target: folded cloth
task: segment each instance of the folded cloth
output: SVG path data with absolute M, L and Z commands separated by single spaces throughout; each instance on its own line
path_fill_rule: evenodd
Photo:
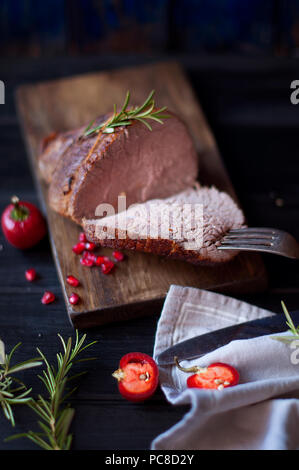
M 299 365 L 291 362 L 291 354 L 297 352 L 291 350 L 289 346 L 274 340 L 271 335 L 245 340 L 236 340 L 198 359 L 181 362 L 186 368 L 192 365 L 207 366 L 214 362 L 224 362 L 236 367 L 240 374 L 240 385 L 219 390 L 186 389 L 186 379 L 190 376 L 173 366 L 160 367 L 160 383 L 168 401 L 175 405 L 191 404 L 190 410 L 180 422 L 154 440 L 151 449 L 181 450 L 212 449 L 278 450 L 299 448 L 299 435 L 297 428 L 299 413 Z M 171 286 L 164 305 L 157 329 L 154 350 L 154 359 L 162 351 L 185 339 L 238 323 L 273 315 L 273 313 L 220 294 L 187 287 Z

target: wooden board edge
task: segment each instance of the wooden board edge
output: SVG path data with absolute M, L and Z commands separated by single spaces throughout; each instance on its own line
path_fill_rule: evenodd
M 130 71 L 131 69 L 142 68 L 157 66 L 169 66 L 178 67 L 181 71 L 185 71 L 183 67 L 179 61 L 172 59 L 166 60 L 161 57 L 161 60 L 157 60 L 153 62 L 148 62 L 140 63 L 136 65 L 130 65 L 119 67 L 121 68 L 116 67 L 100 70 L 93 72 L 87 72 L 77 73 L 73 75 L 41 80 L 34 82 L 26 83 L 22 83 L 15 88 L 14 93 L 16 96 L 23 91 L 21 90 L 33 87 L 37 85 L 43 85 L 52 84 L 53 82 L 68 81 L 66 80 L 78 79 L 90 76 L 90 77 L 95 76 L 101 73 L 105 73 L 121 71 Z
M 67 308 L 69 320 L 72 326 L 76 329 L 86 329 L 99 327 L 109 323 L 117 323 L 155 314 L 160 315 L 167 293 L 165 296 L 134 303 L 116 305 L 112 307 L 106 307 L 102 309 L 97 309 L 80 313 L 75 312 L 71 307 Z M 268 287 L 268 281 L 261 272 L 261 278 L 249 279 L 235 284 L 233 289 L 231 283 L 224 283 L 207 290 L 230 296 L 235 293 L 238 294 L 246 294 L 263 292 Z M 107 313 L 109 317 L 107 321 Z

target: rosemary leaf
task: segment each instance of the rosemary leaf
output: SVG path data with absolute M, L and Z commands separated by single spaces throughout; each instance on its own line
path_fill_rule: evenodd
M 89 130 L 82 135 L 86 137 L 100 130 L 103 126 L 103 124 L 100 125 L 94 128 Z
M 76 363 L 85 362 L 94 360 L 97 358 L 95 357 L 87 357 L 89 358 L 84 358 L 76 360 L 73 362 Z M 81 372 L 84 373 L 86 372 Z
M 148 119 L 151 119 L 156 121 L 160 123 L 161 124 L 163 124 L 163 121 L 155 116 L 148 116 Z
M 65 442 L 68 435 L 69 429 L 74 416 L 75 411 L 71 408 L 64 409 L 64 413 L 63 418 L 60 423 L 60 427 L 58 429 L 58 435 L 59 437 L 58 442 L 60 446 L 67 446 Z
M 120 115 L 125 112 L 129 103 L 130 97 L 130 91 L 127 91 L 126 97 L 122 108 L 119 114 Z M 114 113 L 116 116 L 116 103 L 114 106 Z
M 4 397 L 13 398 L 14 395 L 13 394 L 8 392 L 9 391 L 1 390 L 1 395 Z
M 84 346 L 80 346 L 80 351 L 79 349 L 77 353 L 76 351 L 76 355 L 77 355 L 82 352 L 86 349 L 97 343 L 97 341 L 92 341 L 94 342 L 88 343 L 88 344 Z M 72 358 L 73 360 L 73 357 Z
M 83 133 L 84 134 L 88 133 L 87 132 L 91 127 L 95 121 L 96 120 L 92 120 L 84 130 Z
M 52 447 L 35 433 L 36 434 L 34 434 L 30 432 L 26 435 L 19 435 L 19 437 L 23 437 L 23 436 L 28 438 L 36 444 L 41 447 L 45 450 L 52 450 Z
M 14 346 L 9 354 L 9 355 L 6 356 L 6 364 L 9 368 L 10 362 L 11 360 L 13 355 L 16 350 L 21 344 L 21 342 L 18 343 Z
M 112 129 L 112 132 L 114 132 L 114 128 L 117 127 L 130 125 L 132 122 L 128 120 L 123 120 L 118 122 L 109 124 L 109 127 L 103 130 L 103 133 L 110 133 L 109 129 Z
M 299 333 L 298 329 L 299 327 L 296 328 L 285 304 L 283 301 L 281 301 L 282 307 L 287 320 L 286 324 L 289 328 L 288 332 L 289 331 L 292 335 L 284 336 L 273 336 L 270 338 L 281 342 L 282 342 L 286 344 L 290 344 L 292 341 L 297 340 L 299 339 Z
M 271 340 L 272 339 L 279 341 L 283 343 L 288 344 L 292 343 L 293 341 L 297 339 L 298 341 L 298 337 L 290 336 L 271 336 Z
M 50 414 L 48 414 L 47 410 L 45 410 L 39 405 L 37 401 L 33 401 L 33 400 L 29 402 L 28 405 L 34 411 L 42 418 L 46 421 L 51 419 L 52 416 L 50 412 Z
M 15 399 L 7 399 L 7 402 L 10 404 L 16 405 L 17 404 L 26 404 L 30 402 L 31 401 L 31 397 L 25 398 L 19 398 L 19 397 Z
M 29 398 L 28 397 L 28 396 L 32 390 L 31 387 L 30 389 L 26 389 L 23 393 L 19 394 L 17 399 L 20 400 L 25 398 L 23 397 L 27 397 L 26 400 L 31 399 Z M 12 399 L 15 400 L 15 398 Z
M 15 365 L 15 366 L 9 368 L 9 372 L 10 374 L 19 371 L 42 365 L 42 362 L 37 359 L 33 359 L 26 361 Z
M 155 90 L 152 90 L 148 96 L 145 102 L 140 107 L 136 109 L 136 112 L 140 113 L 141 112 L 153 101 L 152 99 L 155 92 Z

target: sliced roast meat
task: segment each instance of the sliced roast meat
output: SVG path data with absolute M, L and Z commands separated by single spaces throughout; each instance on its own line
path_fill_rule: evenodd
M 231 260 L 238 252 L 231 250 L 217 250 L 221 239 L 230 229 L 239 228 L 244 225 L 244 217 L 242 212 L 228 194 L 219 191 L 215 188 L 199 187 L 188 189 L 167 199 L 151 200 L 139 205 L 136 205 L 121 213 L 99 219 L 83 219 L 83 227 L 87 235 L 88 239 L 103 246 L 121 249 L 128 249 L 146 252 L 184 260 L 194 264 L 223 262 Z
M 165 198 L 184 190 L 196 181 L 198 170 L 198 157 L 192 140 L 184 123 L 172 113 L 167 112 L 171 117 L 164 120 L 163 124 L 153 121 L 151 132 L 142 122 L 132 121 L 132 125 L 115 128 L 114 132 L 110 134 L 93 134 L 87 137 L 79 138 L 80 132 L 75 131 L 72 142 L 64 148 L 62 141 L 65 137 L 60 136 L 60 143 L 56 143 L 58 150 L 55 155 L 55 139 L 40 157 L 40 167 L 43 174 L 51 175 L 49 190 L 49 203 L 54 210 L 70 218 L 80 224 L 83 217 L 88 218 L 94 217 L 96 209 L 100 204 L 111 204 L 117 212 L 118 196 L 125 194 L 127 206 L 156 198 Z M 104 118 L 99 118 L 95 124 L 102 122 Z

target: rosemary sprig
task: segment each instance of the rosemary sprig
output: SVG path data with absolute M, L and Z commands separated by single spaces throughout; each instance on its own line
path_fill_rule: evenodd
M 74 346 L 72 348 L 72 338 L 68 338 L 67 342 L 58 334 L 64 350 L 56 355 L 57 361 L 57 368 L 50 364 L 44 354 L 38 348 L 37 350 L 43 362 L 46 367 L 43 371 L 43 375 L 38 376 L 43 383 L 49 396 L 46 398 L 39 394 L 37 399 L 33 399 L 27 403 L 33 411 L 42 419 L 37 422 L 42 432 L 29 431 L 25 433 L 10 436 L 6 441 L 22 437 L 26 437 L 45 450 L 69 450 L 72 442 L 72 436 L 69 432 L 70 427 L 75 411 L 71 408 L 69 404 L 64 404 L 67 397 L 75 391 L 76 387 L 69 391 L 66 390 L 67 383 L 85 372 L 70 376 L 69 373 L 75 362 L 81 362 L 94 359 L 90 358 L 76 359 L 81 352 L 95 343 L 97 341 L 84 345 L 86 335 L 83 335 L 80 340 L 76 330 L 76 337 Z
M 11 375 L 29 368 L 39 366 L 43 363 L 36 358 L 11 365 L 11 361 L 14 353 L 21 343 L 15 345 L 9 354 L 5 354 L 3 344 L 1 341 L 1 350 L 0 381 L 0 401 L 3 412 L 6 418 L 10 421 L 12 426 L 15 426 L 15 421 L 12 408 L 12 405 L 17 405 L 27 403 L 29 403 L 31 399 L 29 396 L 31 389 L 27 389 L 25 385 L 19 380 Z
M 153 130 L 150 124 L 147 120 L 152 120 L 163 124 L 163 119 L 169 118 L 171 116 L 163 113 L 167 108 L 165 106 L 159 109 L 155 109 L 155 103 L 153 96 L 156 90 L 152 90 L 145 101 L 141 106 L 133 108 L 128 108 L 130 99 L 130 92 L 128 91 L 123 105 L 119 113 L 115 104 L 114 105 L 114 111 L 112 117 L 107 121 L 93 128 L 92 127 L 94 121 L 91 121 L 84 131 L 83 136 L 88 136 L 96 132 L 109 133 L 114 132 L 114 127 L 127 126 L 131 124 L 133 120 L 141 121 L 149 130 Z
M 282 307 L 287 320 L 286 323 L 289 328 L 289 330 L 288 331 L 292 334 L 289 336 L 275 336 L 271 337 L 271 338 L 289 345 L 292 341 L 297 340 L 299 339 L 299 326 L 297 327 L 296 328 L 285 304 L 283 301 L 281 301 Z

